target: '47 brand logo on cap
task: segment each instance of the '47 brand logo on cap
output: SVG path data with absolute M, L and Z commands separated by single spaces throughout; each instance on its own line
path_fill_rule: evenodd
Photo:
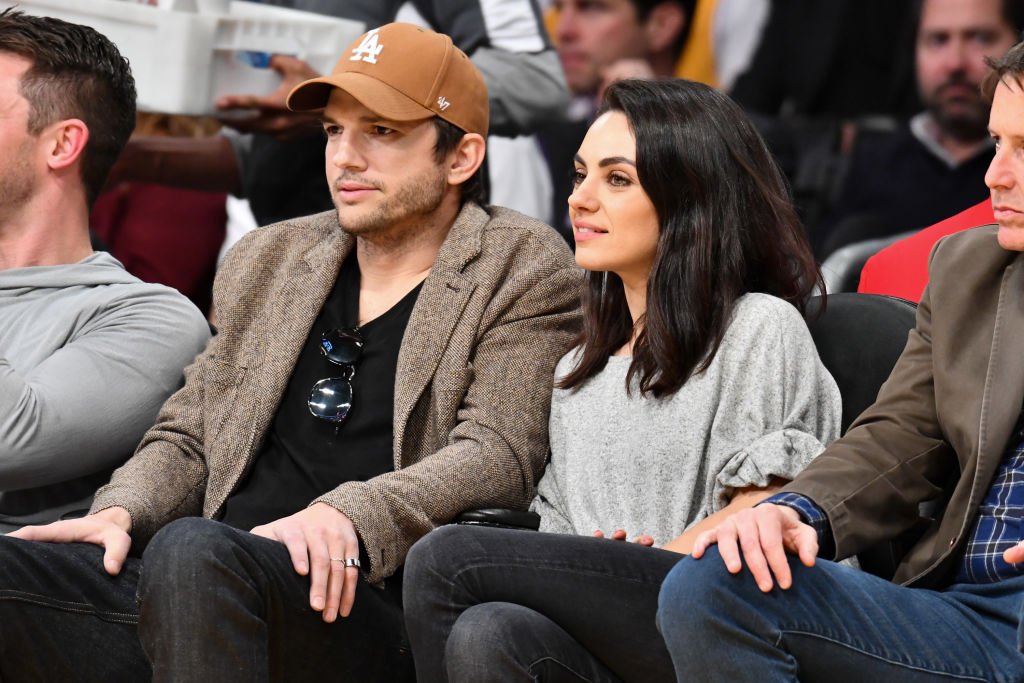
M 376 59 L 385 47 L 379 43 L 378 33 L 379 29 L 373 29 L 366 34 L 358 46 L 352 50 L 352 55 L 349 61 L 364 61 L 373 64 L 377 63 Z
M 444 111 L 449 107 L 451 103 L 444 97 L 440 96 L 437 100 L 437 104 L 440 109 Z

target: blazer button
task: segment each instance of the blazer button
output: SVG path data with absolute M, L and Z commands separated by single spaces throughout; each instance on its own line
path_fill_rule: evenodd
M 949 543 L 949 547 L 951 548 L 955 546 L 957 539 L 956 535 L 954 537 L 950 539 Z

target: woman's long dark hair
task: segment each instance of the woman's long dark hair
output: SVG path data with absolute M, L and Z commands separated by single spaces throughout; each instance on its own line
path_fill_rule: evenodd
M 675 393 L 691 376 L 707 369 L 721 343 L 737 299 L 749 292 L 764 292 L 784 299 L 801 310 L 816 288 L 824 291 L 823 280 L 789 196 L 783 176 L 748 117 L 728 97 L 698 82 L 675 80 L 623 80 L 607 88 L 600 113 L 617 110 L 625 115 L 635 139 L 638 180 L 656 209 L 660 229 L 657 251 L 647 286 L 646 313 L 639 322 L 644 327 L 633 344 L 633 359 L 626 378 L 627 390 L 638 376 L 641 393 L 661 397 Z M 557 384 L 563 388 L 577 388 L 604 368 L 610 355 L 627 343 L 634 331 L 621 280 L 615 273 L 589 272 L 583 298 L 584 326 L 580 339 L 582 350 L 575 368 Z

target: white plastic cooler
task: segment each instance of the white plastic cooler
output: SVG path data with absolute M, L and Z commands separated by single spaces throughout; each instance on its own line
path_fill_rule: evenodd
M 21 0 L 17 2 L 0 2 L 2 7 L 17 5 L 27 13 L 54 17 L 93 27 L 111 39 L 129 60 L 138 87 L 138 106 L 144 110 L 189 114 L 213 114 L 213 101 L 222 94 L 267 94 L 277 87 L 281 78 L 266 66 L 270 54 L 283 53 L 302 58 L 323 74 L 331 71 L 342 50 L 365 30 L 363 23 L 237 0 L 159 0 L 154 4 L 130 0 Z

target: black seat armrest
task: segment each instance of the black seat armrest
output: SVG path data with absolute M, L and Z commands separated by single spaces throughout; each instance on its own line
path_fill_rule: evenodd
M 539 514 L 529 511 L 495 508 L 484 508 L 462 512 L 452 522 L 459 524 L 488 526 L 493 527 L 523 529 L 535 530 L 539 528 L 540 518 Z

